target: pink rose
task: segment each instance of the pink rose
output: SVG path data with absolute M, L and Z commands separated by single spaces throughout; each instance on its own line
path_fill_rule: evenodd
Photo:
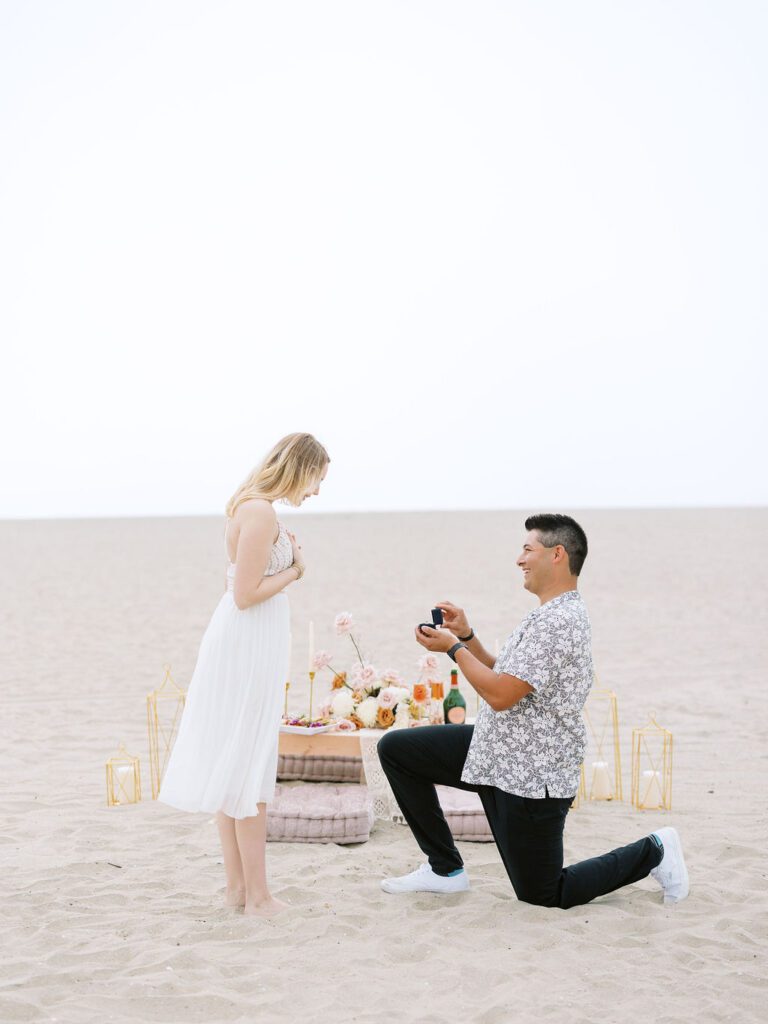
M 381 675 L 381 681 L 390 686 L 395 686 L 402 687 L 404 682 L 400 673 L 393 669 L 388 669 Z
M 373 665 L 366 663 L 361 668 L 359 675 L 359 679 L 363 686 L 368 686 L 375 682 L 378 678 L 378 674 Z
M 338 721 L 335 727 L 336 731 L 344 732 L 351 731 L 356 731 L 356 725 L 350 720 L 345 718 Z
M 439 660 L 435 654 L 428 654 L 418 659 L 418 667 L 422 673 L 427 673 L 436 671 L 439 667 Z
M 389 687 L 381 690 L 378 696 L 379 707 L 393 709 L 398 702 L 399 696 L 399 692 L 396 688 Z
M 314 655 L 313 664 L 315 671 L 319 671 L 330 665 L 332 657 L 326 650 L 320 650 Z
M 354 622 L 352 616 L 347 612 L 340 612 L 335 619 L 335 626 L 337 635 L 344 635 L 350 633 L 354 626 Z

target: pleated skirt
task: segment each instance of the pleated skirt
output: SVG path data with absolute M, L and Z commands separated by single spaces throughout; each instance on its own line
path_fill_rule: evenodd
M 230 590 L 226 592 L 217 606 L 202 641 L 175 744 L 161 786 L 159 800 L 184 811 L 213 813 L 219 810 L 236 819 L 258 815 L 257 804 L 273 799 L 276 779 L 279 733 L 284 697 L 284 686 L 289 671 L 290 625 L 288 596 L 282 593 L 243 611 L 237 608 Z

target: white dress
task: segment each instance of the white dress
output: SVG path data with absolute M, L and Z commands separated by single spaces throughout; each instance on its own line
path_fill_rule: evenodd
M 202 640 L 179 729 L 158 799 L 181 810 L 212 813 L 220 810 L 235 819 L 258 815 L 257 803 L 270 801 L 275 793 L 279 731 L 289 664 L 290 635 L 289 602 L 285 591 L 242 611 L 236 606 L 233 595 L 235 565 L 228 561 L 227 589 L 216 608 Z M 292 544 L 285 528 L 280 522 L 278 538 L 272 548 L 266 577 L 288 568 L 293 562 Z

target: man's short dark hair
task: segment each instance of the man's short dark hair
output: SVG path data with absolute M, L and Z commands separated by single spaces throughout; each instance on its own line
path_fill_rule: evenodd
M 549 548 L 559 545 L 563 546 L 568 556 L 571 574 L 578 577 L 588 552 L 587 536 L 581 526 L 571 517 L 561 514 L 538 514 L 526 518 L 525 527 L 528 531 L 538 531 L 542 545 Z

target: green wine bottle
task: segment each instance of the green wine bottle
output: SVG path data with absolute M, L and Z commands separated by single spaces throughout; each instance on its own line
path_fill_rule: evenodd
M 451 672 L 451 686 L 448 694 L 443 703 L 445 720 L 445 724 L 463 724 L 466 719 L 466 702 L 459 689 L 458 676 L 458 670 L 454 668 Z

